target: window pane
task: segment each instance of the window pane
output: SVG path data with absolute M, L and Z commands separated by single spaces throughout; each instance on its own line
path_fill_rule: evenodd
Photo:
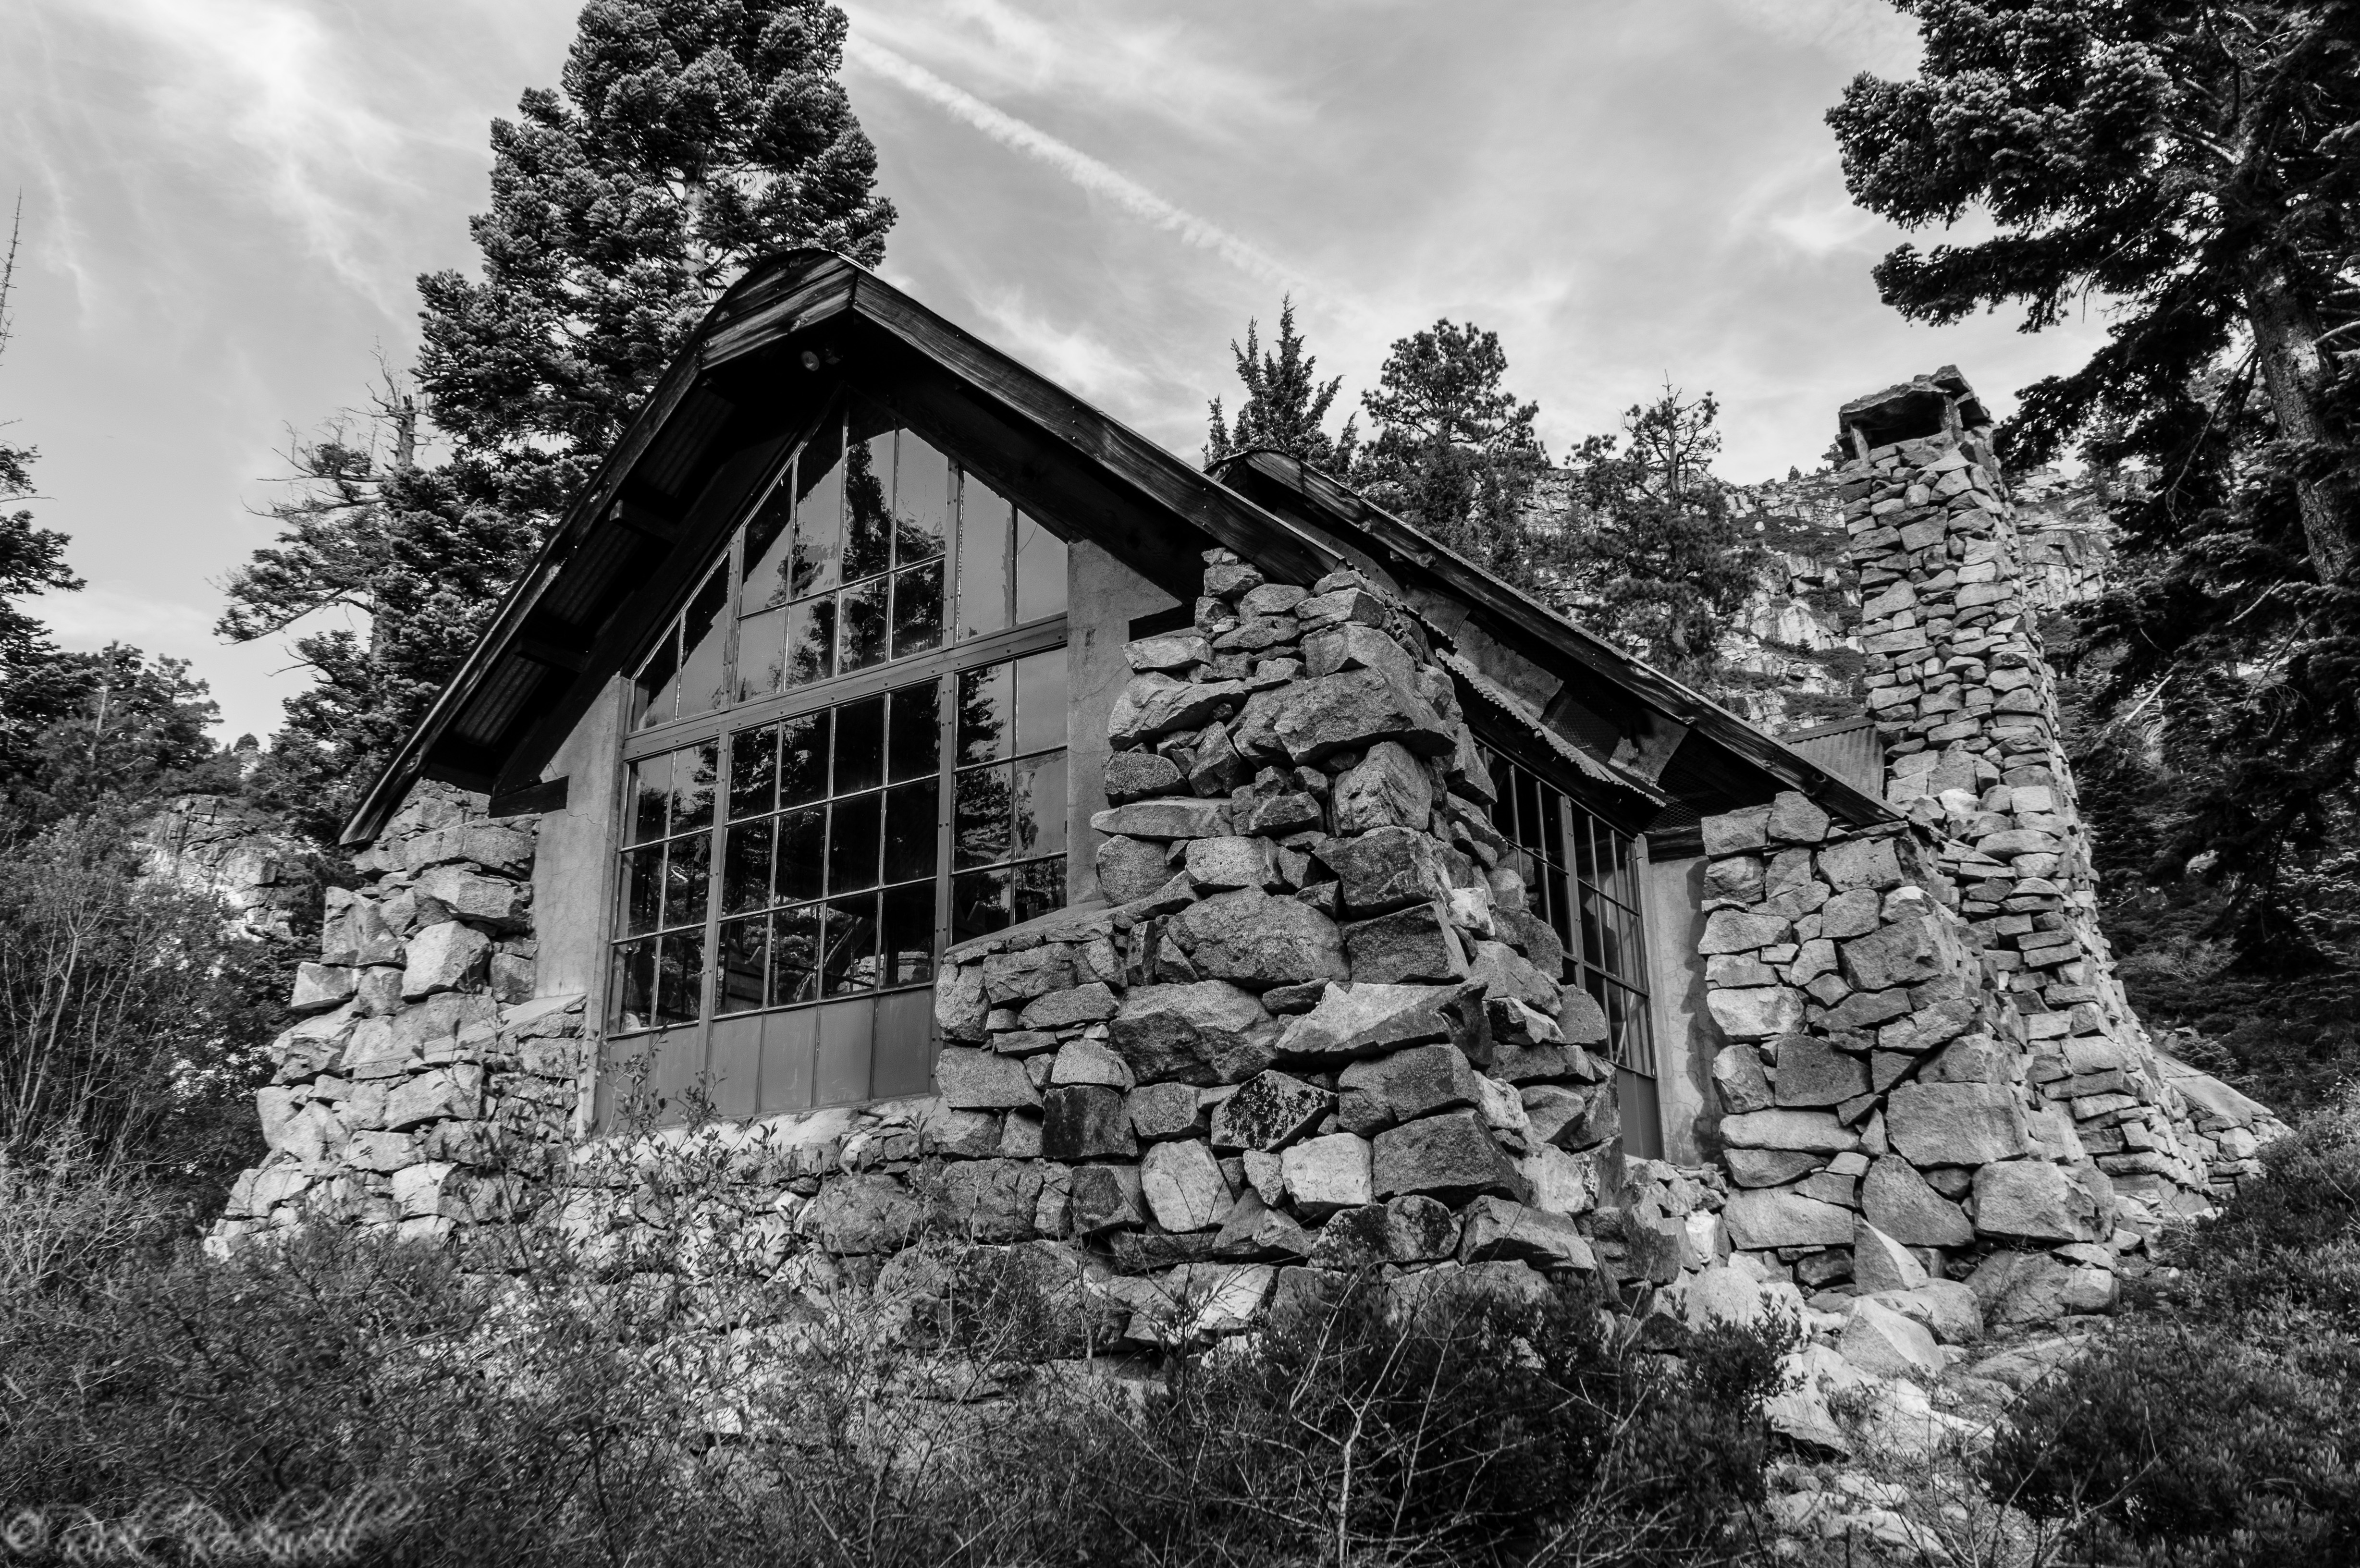
M 666 629 L 654 649 L 650 653 L 635 681 L 634 727 L 663 722 L 674 716 L 677 704 L 678 627 L 676 623 Z
M 882 984 L 889 986 L 923 984 L 932 981 L 935 909 L 934 885 L 929 880 L 888 889 L 883 895 L 880 958 Z
M 684 621 L 683 641 L 687 648 L 680 679 L 680 712 L 683 716 L 710 711 L 725 705 L 727 700 L 725 660 L 727 626 L 728 573 L 726 562 L 708 577 L 691 604 Z
M 944 551 L 950 515 L 950 466 L 945 457 L 916 433 L 904 428 L 899 434 L 894 496 L 896 565 L 903 565 L 937 557 Z
M 621 934 L 636 936 L 657 929 L 661 907 L 663 846 L 657 843 L 628 851 L 622 858 L 619 897 Z
M 792 553 L 792 474 L 783 477 L 746 526 L 744 580 L 738 604 L 739 614 L 746 615 L 783 604 L 792 596 L 789 567 Z
M 842 795 L 876 787 L 884 780 L 885 718 L 887 698 L 881 694 L 840 706 L 835 710 L 836 733 L 832 794 Z
M 943 563 L 938 561 L 896 573 L 893 579 L 893 627 L 892 658 L 899 659 L 932 650 L 943 645 Z
M 821 983 L 822 994 L 831 996 L 874 989 L 877 982 L 878 897 L 873 893 L 862 897 L 831 899 L 825 907 L 826 910 Z
M 1000 664 L 963 671 L 958 675 L 957 762 L 962 765 L 1001 759 L 1011 755 L 1009 748 L 1013 715 L 1013 693 L 1011 666 Z
M 954 944 L 1005 928 L 1010 923 L 1007 909 L 1008 886 L 1012 875 L 1007 868 L 963 873 L 953 878 L 951 941 Z
M 709 826 L 713 820 L 714 793 L 718 768 L 718 739 L 672 752 L 672 797 L 669 830 L 672 834 Z
M 816 999 L 820 949 L 822 906 L 812 904 L 777 913 L 771 919 L 770 1002 L 774 1007 Z
M 835 672 L 835 636 L 837 610 L 833 594 L 797 603 L 787 611 L 785 669 L 785 685 L 792 687 L 827 678 Z
M 1571 833 L 1574 842 L 1573 866 L 1577 876 L 1580 880 L 1594 887 L 1605 887 L 1608 883 L 1607 868 L 1601 862 L 1590 831 L 1593 824 L 1586 812 L 1575 811 Z
M 1021 511 L 1016 514 L 1015 534 L 1016 624 L 1022 625 L 1045 616 L 1062 613 L 1067 608 L 1065 541 Z
M 1060 647 L 1014 661 L 1016 712 L 1015 751 L 1017 755 L 1066 745 L 1066 650 Z
M 963 476 L 960 518 L 959 574 L 956 597 L 957 636 L 963 638 L 1000 631 L 1009 625 L 1009 551 L 1012 506 L 970 472 Z
M 940 761 L 939 683 L 931 681 L 890 692 L 889 753 L 889 779 L 894 782 L 934 775 Z
M 938 784 L 932 778 L 893 788 L 885 793 L 885 844 L 882 879 L 890 884 L 932 876 L 936 861 Z
M 765 997 L 765 961 L 769 944 L 767 918 L 759 916 L 752 919 L 724 922 L 719 931 L 720 969 L 716 1012 L 725 1014 L 760 1007 Z
M 825 845 L 825 807 L 813 807 L 787 812 L 778 819 L 774 899 L 781 903 L 819 897 L 822 890 Z
M 709 833 L 700 833 L 670 842 L 666 859 L 662 925 L 666 928 L 701 925 L 705 918 L 709 876 Z
M 660 1023 L 694 1022 L 701 1011 L 704 954 L 702 932 L 670 933 L 660 938 L 656 1019 Z
M 1604 963 L 1604 939 L 1595 894 L 1585 888 L 1576 890 L 1579 902 L 1581 934 L 1580 953 L 1585 964 L 1597 967 Z
M 831 713 L 824 710 L 786 721 L 780 726 L 781 738 L 778 790 L 778 803 L 785 808 L 822 799 L 828 793 L 827 778 Z
M 666 835 L 671 781 L 672 754 L 669 753 L 640 760 L 631 766 L 631 822 L 629 842 L 637 844 L 659 840 Z
M 839 671 L 847 673 L 884 661 L 887 655 L 890 587 L 890 578 L 880 576 L 844 590 L 840 596 Z
M 875 433 L 882 416 L 857 405 L 846 460 L 844 580 L 849 582 L 888 570 L 890 564 L 891 521 L 890 487 L 892 482 L 893 437 L 890 428 Z
M 738 659 L 738 699 L 742 702 L 785 689 L 791 684 L 788 669 L 788 610 L 781 606 L 739 621 Z
M 616 944 L 612 953 L 609 989 L 609 1027 L 617 1031 L 648 1028 L 653 1020 L 653 983 L 656 942 L 652 938 Z
M 1020 760 L 1013 765 L 1012 808 L 1012 854 L 1021 856 L 1064 853 L 1067 844 L 1066 754 L 1059 752 Z
M 1036 861 L 1015 867 L 1011 888 L 1014 922 L 1019 923 L 1047 914 L 1065 906 L 1065 866 L 1062 859 Z
M 769 725 L 736 734 L 731 738 L 729 816 L 733 819 L 765 813 L 776 808 L 778 725 Z
M 994 864 L 1010 858 L 1011 814 L 1010 768 L 1004 765 L 961 771 L 956 779 L 954 814 L 954 866 L 960 868 Z
M 882 794 L 879 792 L 836 800 L 831 806 L 827 886 L 831 893 L 873 887 L 879 880 Z
M 770 903 L 771 855 L 775 818 L 732 824 L 727 834 L 721 912 L 734 914 L 766 909 Z
M 841 581 L 841 517 L 844 475 L 842 463 L 836 460 L 841 438 L 841 427 L 831 420 L 799 456 L 796 476 L 798 497 L 789 597 L 798 599 L 835 586 Z

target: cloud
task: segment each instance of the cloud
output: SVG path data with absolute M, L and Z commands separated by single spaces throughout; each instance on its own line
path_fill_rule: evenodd
M 1079 325 L 1054 320 L 1038 310 L 1020 289 L 1007 289 L 977 292 L 973 302 L 989 319 L 992 331 L 987 333 L 1034 371 L 1096 405 L 1109 406 L 1127 404 L 1153 379 L 1134 359 Z
M 1846 57 L 1860 67 L 1890 77 L 1914 71 L 1920 47 L 1917 25 L 1896 9 L 1889 0 L 1721 0 L 1721 10 L 1740 25 L 1785 41 Z
M 1109 201 L 1153 226 L 1175 234 L 1186 244 L 1215 254 L 1232 266 L 1264 281 L 1316 297 L 1328 292 L 1293 267 L 1221 225 L 1171 202 L 1115 169 L 1031 125 L 1003 112 L 880 44 L 854 34 L 847 43 L 847 60 L 931 102 L 996 141 L 1044 164 L 1090 193 Z

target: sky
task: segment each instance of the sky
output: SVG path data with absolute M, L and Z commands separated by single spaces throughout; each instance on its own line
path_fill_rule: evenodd
M 1290 295 L 1322 374 L 1344 376 L 1338 415 L 1372 384 L 1390 342 L 1445 316 L 1493 329 L 1555 453 L 1666 382 L 1720 398 L 1725 476 L 1743 482 L 1816 466 L 1841 399 L 1955 362 L 2003 415 L 2019 387 L 2079 364 L 2099 339 L 2095 321 L 2026 337 L 2005 315 L 1937 329 L 1906 323 L 1877 301 L 1869 268 L 1901 235 L 1850 205 L 1823 114 L 1854 73 L 1907 74 L 1915 36 L 1884 0 L 854 0 L 846 82 L 900 213 L 883 272 L 926 303 L 1177 452 L 1199 453 L 1208 397 L 1237 397 L 1227 345 Z M 223 706 L 223 738 L 276 729 L 279 704 L 307 681 L 283 638 L 233 648 L 213 636 L 224 577 L 270 538 L 288 442 L 365 402 L 381 365 L 399 370 L 416 351 L 416 275 L 475 263 L 466 220 L 486 203 L 489 125 L 528 87 L 554 85 L 578 5 L 565 0 L 19 0 L 0 63 L 0 201 L 21 193 L 23 234 L 0 397 L 9 439 L 39 448 L 38 520 L 66 532 L 85 591 L 33 601 L 68 647 L 123 641 L 190 660 Z

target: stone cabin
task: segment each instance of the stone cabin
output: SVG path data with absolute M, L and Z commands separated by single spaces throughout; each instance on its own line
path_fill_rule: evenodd
M 1296 1272 L 1381 1261 L 1399 1270 L 1581 1271 L 1660 1282 L 1732 1251 L 1808 1286 L 2032 1269 L 2082 1305 L 2110 1298 L 2116 1262 L 2159 1219 L 2248 1168 L 2263 1114 L 2151 1050 L 2112 978 L 1987 419 L 1954 371 L 1845 407 L 1843 481 L 1877 745 L 1848 729 L 1819 753 L 1767 736 L 1284 455 L 1256 451 L 1200 473 L 839 256 L 804 250 L 759 265 L 717 303 L 349 826 L 365 888 L 336 892 L 262 1112 L 272 1154 L 239 1183 L 219 1244 L 318 1214 L 430 1236 L 512 1220 L 564 1147 L 694 1122 L 760 1143 L 753 1170 L 798 1237 L 872 1262 L 933 1219 L 989 1241 L 1059 1240 L 1120 1279 L 1259 1299 Z

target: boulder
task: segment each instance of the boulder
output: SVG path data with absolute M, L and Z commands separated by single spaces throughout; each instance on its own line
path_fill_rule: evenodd
M 1995 1237 L 2070 1243 L 2096 1241 L 2112 1233 L 2112 1203 L 2103 1203 L 2073 1170 L 2040 1160 L 2016 1160 L 1983 1166 L 1975 1171 L 1969 1208 L 1976 1233 Z
M 1406 828 L 1424 837 L 1435 806 L 1433 782 L 1423 763 L 1395 741 L 1381 741 L 1371 746 L 1361 760 L 1333 779 L 1330 804 L 1335 830 L 1339 834 L 1358 833 L 1388 826 Z
M 530 888 L 508 878 L 487 877 L 455 865 L 443 865 L 423 871 L 414 885 L 418 893 L 444 906 L 453 917 L 504 931 L 520 931 L 530 926 Z
M 1884 925 L 1874 931 L 1840 943 L 1841 972 L 1856 990 L 1872 991 L 1921 984 L 1942 973 L 1943 950 L 1931 915 L 1913 914 Z
M 1119 1001 L 1104 982 L 1092 981 L 1076 987 L 1043 994 L 1029 1001 L 1019 1014 L 1019 1026 L 1025 1029 L 1052 1029 L 1110 1019 L 1119 1008 Z
M 1863 1293 L 1912 1290 L 1927 1283 L 1928 1277 L 1923 1266 L 1898 1242 L 1864 1221 L 1858 1225 L 1853 1240 L 1853 1279 L 1856 1289 Z
M 1723 1150 L 1722 1160 L 1732 1181 L 1742 1187 L 1779 1187 L 1820 1168 L 1826 1161 L 1825 1156 L 1808 1151 L 1729 1147 Z
M 1139 1150 L 1120 1090 L 1108 1086 L 1085 1084 L 1052 1087 L 1043 1097 L 1043 1150 L 1045 1158 L 1070 1162 L 1097 1159 L 1134 1157 Z
M 313 1013 L 336 1007 L 353 997 L 357 991 L 359 971 L 354 968 L 305 962 L 299 964 L 290 1007 L 296 1013 Z
M 1903 877 L 1892 838 L 1880 836 L 1847 840 L 1823 847 L 1817 855 L 1820 877 L 1839 894 L 1859 889 L 1883 890 L 1899 885 Z
M 1580 1088 L 1557 1083 L 1538 1083 L 1523 1088 L 1520 1096 L 1533 1139 L 1574 1152 L 1595 1147 L 1619 1131 L 1619 1111 L 1611 1089 L 1601 1085 Z
M 1415 663 L 1406 649 L 1376 626 L 1353 621 L 1313 630 L 1303 638 L 1306 673 L 1317 679 L 1348 669 L 1370 668 L 1388 673 L 1405 687 L 1415 683 Z
M 1852 1242 L 1856 1219 L 1850 1208 L 1808 1197 L 1786 1188 L 1748 1188 L 1731 1193 L 1721 1214 L 1732 1246 L 1744 1250 L 1846 1246 Z
M 481 931 L 456 920 L 444 920 L 424 927 L 410 937 L 406 944 L 407 959 L 402 979 L 402 996 L 416 1001 L 437 992 L 458 990 L 482 980 L 492 947 L 491 940 Z
M 1301 901 L 1249 889 L 1216 895 L 1192 905 L 1173 920 L 1170 928 L 1201 974 L 1258 991 L 1277 985 L 1349 977 L 1342 942 L 1334 921 Z
M 1191 684 L 1153 670 L 1135 675 L 1113 706 L 1107 723 L 1108 740 L 1120 751 L 1141 746 L 1164 735 L 1198 728 L 1243 704 L 1249 693 L 1242 681 L 1228 681 Z
M 1057 1085 L 1097 1084 L 1125 1092 L 1133 1087 L 1135 1080 L 1123 1058 L 1105 1045 L 1086 1037 L 1066 1040 L 1056 1051 L 1050 1072 L 1050 1083 Z
M 1170 758 L 1151 750 L 1132 750 L 1110 753 L 1104 768 L 1104 785 L 1109 802 L 1121 805 L 1136 800 L 1182 791 L 1184 786 L 1179 768 Z
M 1157 1225 L 1169 1233 L 1185 1233 L 1214 1227 L 1229 1204 L 1230 1192 L 1215 1157 L 1206 1144 L 1192 1139 L 1155 1143 L 1144 1153 L 1140 1169 L 1142 1195 Z
M 1857 1299 L 1835 1345 L 1839 1353 L 1854 1367 L 1878 1377 L 1939 1377 L 1946 1365 L 1932 1334 L 1922 1324 L 1870 1299 Z
M 1729 1044 L 1716 1054 L 1710 1071 L 1724 1114 L 1743 1114 L 1770 1108 L 1774 1103 L 1773 1090 L 1762 1068 L 1758 1049 L 1751 1043 Z
M 1214 1243 L 1215 1257 L 1231 1260 L 1303 1260 L 1315 1250 L 1316 1238 L 1290 1215 L 1270 1206 L 1251 1188 L 1241 1192 L 1222 1221 Z
M 1892 1154 L 1875 1160 L 1862 1186 L 1863 1211 L 1868 1224 L 1906 1247 L 1961 1247 L 1972 1242 L 1975 1229 L 1957 1204 L 1937 1193 L 1908 1161 Z
M 1766 834 L 1770 840 L 1790 844 L 1817 844 L 1825 838 L 1830 825 L 1830 816 L 1798 791 L 1782 791 L 1774 798 L 1766 824 Z
M 1705 956 L 1746 953 L 1786 942 L 1792 929 L 1791 921 L 1778 915 L 1751 913 L 1732 908 L 1715 910 L 1707 919 L 1706 930 L 1698 945 L 1699 953 Z
M 1374 1201 L 1370 1143 L 1351 1133 L 1334 1133 L 1292 1144 L 1280 1154 L 1282 1176 L 1286 1197 L 1298 1214 L 1315 1221 L 1340 1209 L 1367 1205 Z
M 1966 1345 L 1979 1343 L 1985 1333 L 1981 1303 L 1969 1285 L 1958 1280 L 1930 1279 L 1907 1291 L 1876 1293 L 1877 1302 L 1928 1326 L 1940 1344 Z
M 1275 1045 L 1282 1058 L 1317 1063 L 1329 1063 L 1436 1040 L 1471 1045 L 1481 1036 L 1481 995 L 1470 986 L 1351 983 L 1328 985 L 1311 1010 L 1288 1020 Z
M 1440 1042 L 1404 1049 L 1384 1056 L 1350 1062 L 1338 1077 L 1338 1115 L 1345 1128 L 1366 1137 L 1433 1112 L 1481 1103 L 1477 1073 L 1457 1045 Z
M 1918 1166 L 1973 1166 L 2014 1158 L 2028 1151 L 2030 1146 L 2020 1098 L 2012 1085 L 1999 1084 L 1912 1082 L 1899 1084 L 1891 1092 L 1885 1108 L 1885 1133 L 1894 1149 Z
M 1840 1051 L 1828 1040 L 1791 1033 L 1778 1040 L 1775 1049 L 1775 1105 L 1782 1106 L 1833 1106 L 1870 1092 L 1869 1064 L 1860 1057 Z
M 1469 956 L 1468 981 L 1483 986 L 1489 998 L 1518 1001 L 1546 1015 L 1559 1007 L 1561 986 L 1504 942 L 1477 939 Z
M 960 1110 L 993 1110 L 1039 1106 L 1042 1102 L 1020 1061 L 987 1051 L 946 1045 L 938 1053 L 935 1076 L 939 1092 L 948 1107 Z
M 1805 1018 L 1803 993 L 1779 985 L 1751 988 L 1710 990 L 1706 996 L 1709 1010 L 1724 1035 L 1736 1041 L 1756 1040 L 1790 1034 L 1801 1029 Z
M 1222 835 L 1228 832 L 1228 801 L 1174 796 L 1139 800 L 1093 814 L 1090 826 L 1100 833 L 1156 840 L 1182 840 Z
M 1526 1194 L 1524 1181 L 1477 1112 L 1462 1110 L 1421 1118 L 1380 1133 L 1374 1141 L 1373 1172 L 1379 1197 L 1418 1192 L 1449 1203 L 1488 1192 L 1522 1200 Z
M 1458 1256 L 1461 1263 L 1520 1259 L 1546 1271 L 1572 1270 L 1593 1272 L 1597 1265 L 1592 1250 L 1571 1217 L 1546 1212 L 1496 1196 L 1476 1197 L 1460 1217 L 1460 1238 Z
M 1287 759 L 1298 765 L 1316 764 L 1342 750 L 1364 751 L 1379 741 L 1392 740 L 1422 756 L 1450 756 L 1456 741 L 1449 726 L 1424 699 L 1389 671 L 1364 668 L 1298 681 L 1280 691 L 1267 722 L 1271 735 Z
M 1211 1138 L 1214 1148 L 1275 1151 L 1298 1139 L 1325 1118 L 1336 1102 L 1330 1092 L 1282 1073 L 1267 1071 L 1248 1081 L 1216 1107 L 1211 1119 Z
M 1245 888 L 1269 890 L 1283 886 L 1275 846 L 1268 837 L 1226 836 L 1189 841 L 1185 856 L 1185 870 L 1198 888 L 1215 892 Z
M 946 964 L 939 973 L 934 987 L 934 1005 L 935 1019 L 945 1040 L 976 1043 L 985 1040 L 990 1006 L 985 995 L 980 964 Z
M 1144 1224 L 1145 1216 L 1140 1167 L 1126 1165 L 1080 1165 L 1071 1170 L 1069 1190 L 1069 1213 L 1074 1234 L 1085 1236 Z
M 1135 987 L 1127 995 L 1109 1025 L 1110 1042 L 1141 1083 L 1171 1081 L 1204 1085 L 1241 1081 L 1266 1067 L 1280 1028 L 1252 994 L 1221 980 Z
M 1860 1137 L 1830 1113 L 1796 1109 L 1773 1109 L 1723 1117 L 1719 1127 L 1723 1142 L 1729 1147 L 1807 1151 L 1820 1154 L 1842 1153 L 1859 1147 Z
M 1598 1161 L 1546 1143 L 1535 1143 L 1514 1162 L 1528 1189 L 1531 1206 L 1554 1214 L 1579 1214 L 1596 1206 Z
M 921 1226 L 924 1216 L 923 1204 L 898 1178 L 881 1172 L 836 1175 L 827 1179 L 806 1212 L 824 1248 L 832 1254 L 858 1255 L 897 1251 L 906 1246 Z
M 1448 899 L 1451 886 L 1437 843 L 1424 831 L 1382 824 L 1351 838 L 1329 838 L 1321 843 L 1318 858 L 1338 875 L 1344 910 L 1350 915 L 1366 917 Z
M 1461 1321 L 1470 1307 L 1492 1301 L 1511 1307 L 1545 1305 L 1554 1298 L 1545 1277 L 1523 1261 L 1504 1260 L 1464 1265 L 1450 1261 L 1390 1279 L 1386 1282 L 1403 1318 L 1443 1329 Z
M 1028 1240 L 1033 1236 L 1043 1181 L 1043 1167 L 1036 1160 L 985 1159 L 947 1163 L 929 1195 L 929 1216 L 934 1225 L 973 1243 L 997 1245 Z
M 1199 1092 L 1195 1086 L 1175 1082 L 1161 1082 L 1139 1086 L 1125 1096 L 1125 1105 L 1134 1131 L 1142 1140 L 1150 1142 L 1197 1135 L 1205 1130 Z
M 2009 1327 L 2052 1322 L 2067 1315 L 2103 1312 L 2113 1306 L 2117 1290 L 2114 1274 L 2102 1269 L 2071 1265 L 2046 1252 L 1995 1252 L 1986 1258 L 1965 1281 L 1981 1304 L 1985 1323 L 1994 1327 Z
M 1430 903 L 1348 925 L 1342 931 L 1342 949 L 1351 980 L 1382 984 L 1451 982 L 1468 976 L 1467 953 L 1443 904 Z
M 1094 862 L 1100 891 L 1110 904 L 1125 904 L 1158 892 L 1174 876 L 1165 844 L 1137 837 L 1112 835 L 1104 838 L 1096 850 Z

